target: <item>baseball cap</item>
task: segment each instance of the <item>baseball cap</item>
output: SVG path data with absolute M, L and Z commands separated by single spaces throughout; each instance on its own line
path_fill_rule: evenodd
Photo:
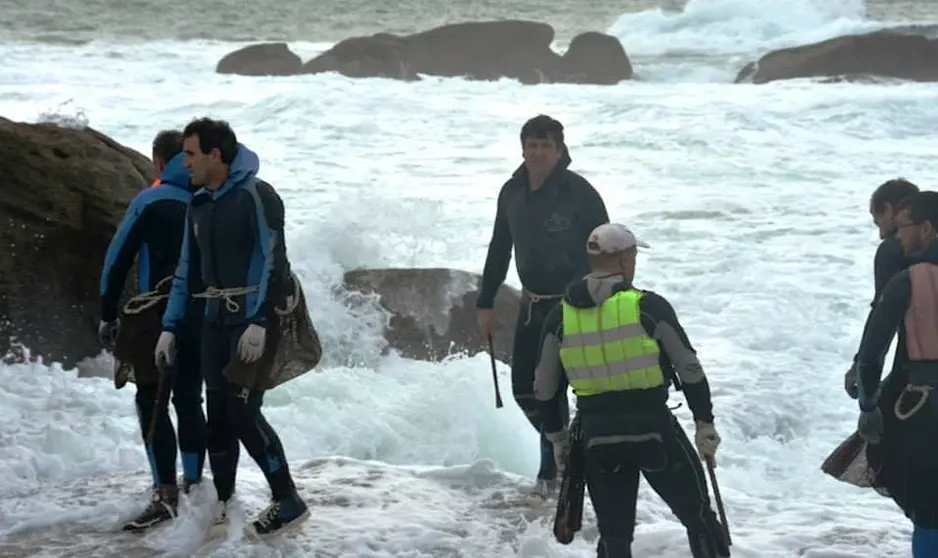
M 589 255 L 611 254 L 621 252 L 633 247 L 650 248 L 648 244 L 636 238 L 632 231 L 623 225 L 615 223 L 608 223 L 599 226 L 593 230 L 588 239 L 587 246 L 587 251 Z

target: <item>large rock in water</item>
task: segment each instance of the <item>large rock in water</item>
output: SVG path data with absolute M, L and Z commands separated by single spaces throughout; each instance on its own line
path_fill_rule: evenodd
M 736 83 L 750 82 L 760 84 L 778 80 L 812 77 L 825 77 L 850 79 L 889 78 L 926 82 L 938 81 L 938 40 L 916 35 L 887 31 L 879 31 L 866 34 L 843 36 L 812 44 L 778 50 L 767 53 L 756 62 L 748 64 L 737 74 Z
M 258 76 L 273 75 L 277 76 L 292 75 L 298 73 L 302 65 L 302 60 L 297 54 L 293 53 L 284 42 L 278 43 L 266 43 L 250 45 L 229 53 L 218 62 L 216 72 L 222 74 L 236 74 L 248 76 Z
M 378 293 L 381 306 L 392 314 L 389 329 L 384 333 L 390 348 L 397 350 L 404 357 L 437 362 L 451 354 L 464 352 L 470 355 L 488 351 L 487 343 L 477 326 L 475 305 L 480 275 L 469 272 L 442 268 L 419 268 L 415 269 L 366 269 L 350 271 L 344 275 L 345 288 L 364 293 Z M 520 300 L 520 292 L 504 284 L 499 290 L 496 300 L 493 334 L 496 359 L 510 364 L 514 332 Z
M 101 351 L 95 338 L 100 309 L 99 286 L 100 270 L 107 247 L 131 197 L 152 182 L 154 171 L 148 158 L 91 129 L 75 130 L 48 124 L 18 123 L 0 117 L 0 215 L 3 225 L 0 235 L 0 352 L 10 360 L 17 360 L 23 355 L 11 354 L 11 337 L 47 362 L 58 361 L 67 366 Z
M 480 80 L 515 79 L 525 84 L 554 83 L 611 84 L 632 78 L 633 69 L 622 45 L 615 37 L 595 32 L 584 33 L 574 38 L 567 52 L 562 56 L 553 51 L 554 29 L 546 23 L 518 20 L 503 20 L 450 24 L 407 36 L 384 33 L 346 39 L 304 64 L 297 71 L 304 74 L 335 72 L 354 78 L 380 77 L 411 81 L 419 79 L 419 74 Z M 281 43 L 276 50 L 267 45 L 255 45 L 229 54 L 219 63 L 218 72 L 257 75 L 254 69 L 278 66 L 278 60 L 294 57 Z M 248 49 L 255 49 L 250 57 L 251 65 L 240 66 L 229 60 L 245 56 Z

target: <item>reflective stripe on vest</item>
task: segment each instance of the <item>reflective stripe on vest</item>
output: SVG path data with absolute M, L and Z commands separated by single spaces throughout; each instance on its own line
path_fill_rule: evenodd
M 576 308 L 563 301 L 563 340 L 560 351 L 560 358 L 571 386 L 578 397 L 589 396 L 610 392 L 648 389 L 665 385 L 664 375 L 659 364 L 659 349 L 657 343 L 647 335 L 641 325 L 639 303 L 642 293 L 633 289 L 617 293 L 606 300 L 600 306 L 587 309 Z
M 919 263 L 909 267 L 911 286 L 911 300 L 904 319 L 908 356 L 911 361 L 938 361 L 938 265 L 927 263 Z

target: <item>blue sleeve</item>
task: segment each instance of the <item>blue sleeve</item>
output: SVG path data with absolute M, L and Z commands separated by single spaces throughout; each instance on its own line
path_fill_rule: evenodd
M 174 332 L 178 330 L 186 316 L 192 291 L 192 286 L 200 275 L 200 254 L 197 243 L 193 237 L 192 224 L 190 218 L 190 210 L 186 209 L 185 228 L 179 258 L 173 278 L 167 307 L 162 320 L 163 330 Z
M 139 251 L 143 238 L 144 213 L 150 198 L 145 190 L 131 202 L 118 228 L 111 241 L 106 254 L 100 280 L 101 312 L 101 320 L 108 322 L 115 320 L 119 317 L 118 305 L 127 276 Z
M 255 214 L 254 219 L 257 229 L 256 252 L 252 262 L 252 271 L 257 270 L 256 281 L 253 272 L 249 284 L 258 284 L 258 291 L 249 305 L 246 317 L 249 322 L 265 327 L 269 327 L 268 320 L 273 314 L 273 307 L 285 285 L 284 280 L 290 276 L 284 239 L 285 211 L 283 202 L 270 185 L 259 181 L 253 194 Z

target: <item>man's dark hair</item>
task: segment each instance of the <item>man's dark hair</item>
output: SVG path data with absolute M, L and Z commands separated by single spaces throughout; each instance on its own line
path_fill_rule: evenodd
M 152 144 L 152 156 L 154 159 L 159 158 L 167 162 L 182 151 L 183 145 L 183 133 L 177 130 L 162 130 L 155 137 Z
M 920 224 L 928 221 L 937 232 L 938 230 L 938 192 L 932 191 L 921 191 L 910 196 L 901 201 L 897 206 L 897 210 L 908 210 L 909 214 L 909 220 L 913 223 Z
M 207 154 L 213 149 L 218 149 L 220 153 L 222 162 L 227 165 L 231 164 L 237 153 L 238 143 L 236 135 L 227 122 L 222 120 L 215 120 L 205 117 L 190 121 L 183 131 L 183 137 L 197 136 L 199 140 L 199 148 L 203 154 Z
M 870 202 L 871 210 L 876 213 L 882 213 L 886 208 L 887 203 L 895 207 L 905 199 L 919 192 L 919 187 L 903 178 L 897 178 L 885 182 L 878 187 L 871 196 Z
M 558 148 L 564 146 L 564 127 L 560 122 L 546 115 L 541 114 L 526 121 L 521 130 L 520 137 L 522 144 L 527 138 L 544 139 L 551 138 Z

